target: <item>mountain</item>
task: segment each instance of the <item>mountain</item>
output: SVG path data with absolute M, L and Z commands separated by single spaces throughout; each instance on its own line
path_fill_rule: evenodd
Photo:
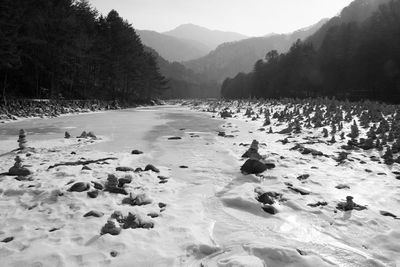
M 368 19 L 375 11 L 377 11 L 380 5 L 388 3 L 391 0 L 356 0 L 352 2 L 340 12 L 339 16 L 333 17 L 311 36 L 306 40 L 313 43 L 314 47 L 318 49 L 321 45 L 329 29 L 340 24 L 353 22 L 354 23 L 361 23 Z
M 202 43 L 208 47 L 210 51 L 214 49 L 219 45 L 223 43 L 229 42 L 236 41 L 248 38 L 247 36 L 238 33 L 215 30 L 212 30 L 192 24 L 183 24 L 174 29 L 170 31 L 164 32 L 164 34 L 178 38 L 184 39 L 188 39 L 196 41 Z
M 250 38 L 234 42 L 226 43 L 221 45 L 204 57 L 186 62 L 182 63 L 188 68 L 191 69 L 195 72 L 204 74 L 209 79 L 221 82 L 226 78 L 235 76 L 238 72 L 249 72 L 252 70 L 253 66 L 256 61 L 265 57 L 266 53 L 272 50 L 276 50 L 281 53 L 286 52 L 297 39 L 304 39 L 316 32 L 327 20 L 325 19 L 311 26 L 294 32 L 290 34 L 271 34 L 267 36 Z
M 168 80 L 168 84 L 169 89 L 163 93 L 163 98 L 200 98 L 219 97 L 219 86 L 217 82 L 208 80 L 200 74 L 195 74 L 192 70 L 188 69 L 183 65 L 178 62 L 170 62 L 162 57 L 157 51 L 150 47 L 145 46 L 145 51 L 151 53 L 156 60 L 158 66 L 161 74 Z
M 332 19 L 306 41 L 298 41 L 292 45 L 287 53 L 279 54 L 275 52 L 268 53 L 266 59 L 255 62 L 253 71 L 248 74 L 240 73 L 233 78 L 227 78 L 223 83 L 221 90 L 223 96 L 229 98 L 246 98 L 250 97 L 275 98 L 290 97 L 294 98 L 317 97 L 334 97 L 338 99 L 356 101 L 368 99 L 400 104 L 400 0 L 355 0 L 336 17 Z M 316 39 L 319 45 L 315 46 Z
M 178 38 L 153 31 L 143 30 L 137 30 L 143 44 L 152 48 L 156 50 L 161 56 L 169 61 L 185 61 L 193 59 L 198 58 L 207 54 L 210 50 L 207 46 L 199 42 L 193 40 Z

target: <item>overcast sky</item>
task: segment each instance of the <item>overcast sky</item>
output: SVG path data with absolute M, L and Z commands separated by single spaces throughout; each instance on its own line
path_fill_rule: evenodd
M 293 31 L 313 24 L 317 22 L 321 19 L 334 16 L 339 13 L 341 9 L 349 4 L 353 0 L 89 0 L 93 6 L 102 13 L 106 14 L 112 9 L 117 10 L 119 14 L 133 24 L 134 28 L 141 29 L 154 30 L 160 32 L 171 30 L 181 24 L 191 23 L 211 29 L 237 32 L 250 36 L 261 36 L 272 32 L 277 33 L 284 33 Z

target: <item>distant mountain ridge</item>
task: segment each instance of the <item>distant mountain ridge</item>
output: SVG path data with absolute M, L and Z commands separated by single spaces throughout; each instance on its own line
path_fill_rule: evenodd
M 198 98 L 215 97 L 219 97 L 219 85 L 214 81 L 210 81 L 201 76 L 203 75 L 196 74 L 191 70 L 186 68 L 185 66 L 178 62 L 170 62 L 162 57 L 157 51 L 150 47 L 144 46 L 145 51 L 151 53 L 155 58 L 161 74 L 167 79 L 169 89 L 163 93 L 163 97 L 168 98 Z
M 187 39 L 196 41 L 204 44 L 211 50 L 215 49 L 219 45 L 223 43 L 242 40 L 250 37 L 239 33 L 224 31 L 207 29 L 207 28 L 192 24 L 183 24 L 172 30 L 162 33 L 166 35 L 171 36 L 178 38 Z
M 179 38 L 162 34 L 154 31 L 144 30 L 137 30 L 143 44 L 154 49 L 164 58 L 169 61 L 185 61 L 195 59 L 205 55 L 209 52 L 209 48 L 205 45 L 199 42 L 191 40 Z
M 255 37 L 233 42 L 225 43 L 222 44 L 205 56 L 201 58 L 188 61 L 183 63 L 187 68 L 191 69 L 195 72 L 204 74 L 208 79 L 222 82 L 225 78 L 234 76 L 240 72 L 250 72 L 252 69 L 256 61 L 265 57 L 266 53 L 272 50 L 276 50 L 281 53 L 286 52 L 297 39 L 301 39 L 303 40 L 316 32 L 322 25 L 326 23 L 327 19 L 324 19 L 313 25 L 289 34 L 270 34 L 264 37 Z

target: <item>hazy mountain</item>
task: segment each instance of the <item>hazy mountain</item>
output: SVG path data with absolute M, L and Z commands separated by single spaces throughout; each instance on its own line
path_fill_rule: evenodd
M 152 48 L 156 50 L 161 56 L 169 61 L 185 61 L 198 58 L 205 55 L 210 51 L 207 46 L 199 42 L 193 40 L 178 38 L 153 31 L 143 30 L 137 30 L 143 44 Z
M 252 69 L 256 61 L 265 57 L 266 53 L 272 50 L 276 50 L 281 53 L 286 52 L 297 39 L 304 39 L 316 32 L 327 20 L 325 19 L 312 26 L 296 31 L 290 34 L 271 34 L 267 36 L 250 38 L 235 42 L 225 43 L 221 45 L 204 57 L 186 62 L 182 63 L 187 67 L 198 73 L 204 74 L 207 78 L 221 82 L 226 78 L 235 76 L 238 72 L 250 72 Z
M 157 51 L 152 48 L 145 46 L 145 51 L 150 52 L 156 59 L 160 72 L 163 76 L 167 78 L 169 88 L 163 95 L 164 98 L 196 98 L 219 97 L 219 86 L 217 82 L 208 80 L 200 74 L 195 74 L 192 70 L 188 69 L 183 65 L 178 62 L 170 62 L 163 58 Z
M 212 30 L 192 24 L 183 24 L 172 30 L 164 33 L 164 34 L 175 37 L 180 38 L 193 40 L 204 44 L 211 50 L 215 49 L 219 45 L 223 43 L 229 42 L 236 41 L 248 38 L 247 36 L 238 33 L 221 31 L 217 30 Z
M 313 43 L 314 47 L 318 49 L 321 45 L 326 35 L 328 30 L 335 26 L 337 26 L 344 23 L 348 23 L 352 22 L 359 23 L 363 22 L 367 19 L 378 9 L 379 5 L 388 3 L 391 0 L 355 0 L 342 10 L 339 16 L 333 17 L 311 36 L 306 40 Z

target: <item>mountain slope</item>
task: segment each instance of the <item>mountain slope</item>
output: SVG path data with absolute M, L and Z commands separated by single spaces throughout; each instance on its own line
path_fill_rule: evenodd
M 362 23 L 367 19 L 378 9 L 379 5 L 388 3 L 391 0 L 355 0 L 342 10 L 339 16 L 337 16 L 331 19 L 326 23 L 317 31 L 311 36 L 306 40 L 313 43 L 314 47 L 318 49 L 321 45 L 329 29 L 335 26 L 337 26 L 343 23 L 351 23 L 349 22 Z
M 192 24 L 183 24 L 172 30 L 164 33 L 164 34 L 178 38 L 188 39 L 196 41 L 204 44 L 211 50 L 215 49 L 219 45 L 223 43 L 228 42 L 236 41 L 248 38 L 247 36 L 238 33 L 221 31 L 217 30 L 212 30 Z
M 151 53 L 155 57 L 161 74 L 166 77 L 168 81 L 168 85 L 169 89 L 163 93 L 163 98 L 200 98 L 219 97 L 219 85 L 214 81 L 207 80 L 206 78 L 199 74 L 195 74 L 192 70 L 188 69 L 183 65 L 177 62 L 170 62 L 165 59 L 156 51 L 152 48 L 145 46 L 145 51 Z
M 240 72 L 249 72 L 252 70 L 253 66 L 256 61 L 265 57 L 266 53 L 272 50 L 276 50 L 279 52 L 286 52 L 297 39 L 304 39 L 306 38 L 318 30 L 327 20 L 322 20 L 314 25 L 294 32 L 290 34 L 282 34 L 270 35 L 266 37 L 256 37 L 229 43 L 225 43 L 221 45 L 204 57 L 186 62 L 182 63 L 187 67 L 198 73 L 202 73 L 208 78 L 222 82 L 225 78 L 234 76 Z
M 142 30 L 137 30 L 137 34 L 138 33 L 143 43 L 144 44 L 156 50 L 161 56 L 170 61 L 185 61 L 193 59 L 198 58 L 205 55 L 209 52 L 209 48 L 205 45 L 196 41 L 178 38 L 159 33 L 154 31 Z
M 271 53 L 266 60 L 260 60 L 255 63 L 253 72 L 247 74 L 242 73 L 231 79 L 225 79 L 221 89 L 223 97 L 253 97 L 272 98 L 291 97 L 295 98 L 316 97 L 334 97 L 338 99 L 346 99 L 355 101 L 368 99 L 396 103 L 400 103 L 400 0 L 363 1 L 356 0 L 339 16 L 332 19 L 325 25 L 332 25 L 322 31 L 318 32 L 318 38 L 322 36 L 322 40 L 318 40 L 321 44 L 317 47 L 308 41 L 295 43 L 286 54 Z M 311 36 L 308 40 L 314 40 L 315 36 Z M 377 2 L 381 4 L 378 9 Z

